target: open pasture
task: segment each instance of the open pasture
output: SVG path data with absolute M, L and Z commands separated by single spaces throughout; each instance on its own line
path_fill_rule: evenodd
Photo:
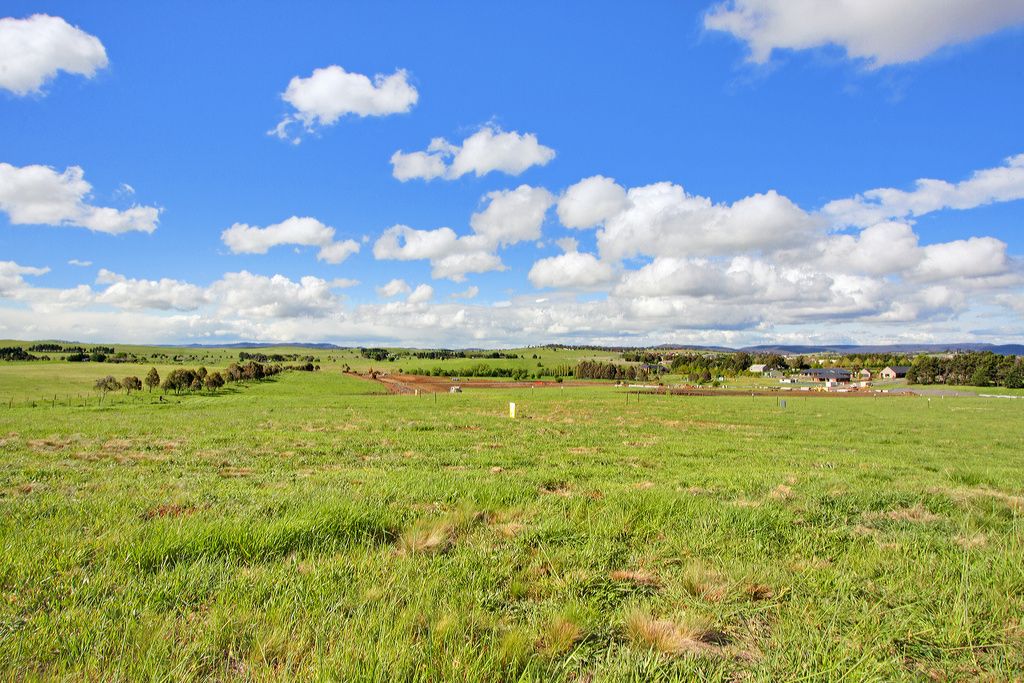
M 381 385 L 331 371 L 289 374 L 211 394 L 115 405 L 0 408 L 0 676 L 5 678 L 196 680 L 340 679 L 345 680 L 1015 680 L 1024 676 L 1024 404 L 1008 400 L 889 397 L 838 400 L 792 397 L 783 411 L 775 398 L 645 396 L 629 401 L 609 386 L 477 391 L 456 395 L 380 395 Z M 0 382 L 17 383 L 12 366 L 0 370 Z M 508 419 L 508 401 L 517 402 L 520 418 Z

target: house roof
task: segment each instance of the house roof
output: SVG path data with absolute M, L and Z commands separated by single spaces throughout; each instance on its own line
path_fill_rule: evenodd
M 822 377 L 820 376 L 831 377 L 844 376 L 848 377 L 852 374 L 849 370 L 841 368 L 810 368 L 812 369 L 801 370 L 801 374 L 807 376 L 811 376 Z
M 911 368 L 911 366 L 889 366 L 887 369 L 891 370 L 899 374 L 906 374 Z

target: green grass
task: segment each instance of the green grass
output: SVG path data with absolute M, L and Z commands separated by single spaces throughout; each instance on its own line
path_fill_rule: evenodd
M 835 680 L 1018 679 L 1024 676 L 1024 419 L 1017 401 L 896 397 L 841 399 L 791 396 L 784 411 L 774 398 L 631 396 L 605 386 L 416 396 L 378 395 L 379 385 L 331 371 L 285 374 L 270 382 L 236 386 L 219 394 L 79 407 L 0 407 L 0 677 L 7 679 L 200 680 L 218 679 L 457 680 Z M 0 366 L 0 387 L 19 387 L 38 380 L 30 363 Z M 516 401 L 522 419 L 509 420 L 507 402 Z

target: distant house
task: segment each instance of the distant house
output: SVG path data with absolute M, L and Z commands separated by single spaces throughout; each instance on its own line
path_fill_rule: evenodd
M 640 367 L 643 370 L 650 373 L 659 374 L 665 374 L 670 372 L 670 368 L 664 365 L 660 364 L 641 364 Z
M 805 381 L 826 382 L 841 382 L 846 383 L 851 381 L 852 377 L 852 373 L 848 370 L 840 368 L 812 368 L 800 370 L 800 378 Z
M 762 374 L 765 372 L 766 366 L 765 364 L 753 364 L 748 368 L 748 372 L 758 374 Z
M 880 377 L 887 379 L 892 379 L 905 378 L 911 366 L 888 366 L 880 372 Z
M 861 380 L 868 380 L 872 379 L 872 373 L 868 368 L 864 368 L 859 371 L 858 375 Z

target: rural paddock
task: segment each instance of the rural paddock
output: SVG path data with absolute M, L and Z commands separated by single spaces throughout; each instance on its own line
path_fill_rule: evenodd
M 102 406 L 0 409 L 0 670 L 5 678 L 106 679 L 237 680 L 295 678 L 438 680 L 788 680 L 821 675 L 852 680 L 1018 679 L 1024 676 L 1023 422 L 1018 401 L 886 397 L 859 401 L 794 401 L 783 411 L 775 397 L 716 396 L 690 401 L 652 394 L 630 404 L 610 386 L 569 386 L 556 392 L 503 387 L 434 399 L 384 394 L 379 384 L 341 373 L 289 373 L 269 382 L 241 385 L 234 391 Z M 509 419 L 507 403 L 516 402 L 522 419 Z

